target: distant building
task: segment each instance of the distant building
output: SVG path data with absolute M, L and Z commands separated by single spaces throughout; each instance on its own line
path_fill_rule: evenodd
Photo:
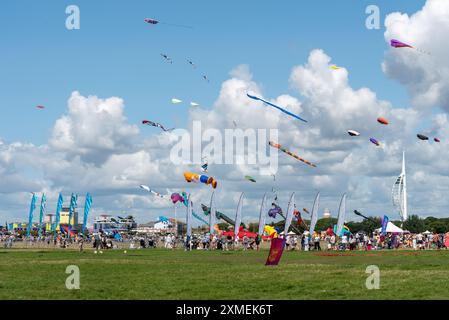
M 63 207 L 60 213 L 60 224 L 63 225 L 68 225 L 69 217 L 69 207 Z M 78 225 L 78 213 L 75 207 L 73 214 L 72 212 L 71 222 L 70 225 L 74 228 L 76 228 Z
M 329 209 L 327 208 L 325 208 L 323 214 L 323 218 L 331 218 L 331 214 Z
M 93 225 L 93 231 L 98 232 L 101 230 L 106 233 L 123 232 L 128 232 L 136 228 L 137 228 L 137 224 L 132 216 L 127 216 L 126 218 L 118 217 L 115 218 L 109 215 L 102 215 L 95 218 Z
M 176 224 L 170 221 L 167 222 L 158 220 L 158 221 L 151 222 L 144 224 L 139 224 L 136 229 L 136 232 L 140 234 L 146 234 L 167 233 L 176 233 Z

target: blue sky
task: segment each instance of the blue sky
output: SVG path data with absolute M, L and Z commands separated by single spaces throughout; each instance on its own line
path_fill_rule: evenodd
M 441 215 L 449 204 L 445 196 L 449 173 L 446 166 L 449 126 L 448 34 L 446 0 L 390 0 L 244 1 L 142 1 L 101 0 L 42 1 L 20 0 L 1 2 L 0 100 L 2 113 L 0 120 L 0 215 L 19 217 L 28 206 L 30 188 L 39 193 L 46 192 L 49 202 L 56 202 L 58 192 L 94 193 L 96 213 L 113 213 L 131 208 L 145 221 L 150 213 L 157 218 L 167 207 L 142 193 L 138 186 L 146 183 L 160 192 L 187 187 L 180 170 L 199 170 L 190 166 L 174 167 L 169 160 L 170 146 L 158 129 L 141 126 L 142 119 L 159 122 L 169 128 L 182 128 L 199 119 L 209 128 L 225 129 L 235 119 L 245 127 L 271 128 L 276 122 L 280 143 L 319 165 L 317 172 L 310 171 L 299 163 L 284 162 L 279 169 L 278 180 L 284 203 L 292 190 L 301 196 L 304 203 L 312 202 L 316 190 L 321 190 L 323 206 L 335 211 L 342 192 L 348 192 L 350 204 L 368 214 L 391 212 L 391 186 L 399 173 L 402 150 L 406 148 L 411 213 Z M 258 184 L 241 184 L 236 176 L 250 169 L 235 165 L 231 169 L 212 164 L 209 173 L 220 180 L 220 202 L 232 211 L 240 192 L 248 194 L 248 207 L 258 206 L 262 193 L 271 189 L 271 180 L 257 177 Z M 297 123 L 267 108 L 257 107 L 244 94 L 255 87 L 261 95 L 284 106 L 308 119 L 307 125 Z M 78 5 L 81 15 L 81 30 L 66 30 L 67 5 Z M 380 7 L 380 30 L 370 30 L 365 27 L 367 5 Z M 425 55 L 413 50 L 391 48 L 385 40 L 393 38 L 403 39 L 433 53 Z M 442 144 L 417 142 L 417 132 L 441 136 Z M 123 98 L 125 108 L 117 107 L 114 99 L 105 100 L 105 109 L 88 96 Z M 191 186 L 198 203 L 209 196 L 210 190 Z M 243 64 L 248 66 L 253 76 L 252 82 L 242 67 L 230 77 L 230 71 Z M 332 63 L 343 67 L 348 71 L 332 72 L 327 63 L 330 56 Z M 356 129 L 362 132 L 360 139 L 348 138 L 347 129 Z M 385 142 L 385 148 L 377 148 L 368 141 L 369 136 Z M 375 120 L 385 115 L 391 121 L 388 127 L 380 126 Z M 143 18 L 155 18 L 167 24 L 149 25 Z M 199 103 L 201 108 L 188 111 L 190 101 Z M 170 101 L 175 96 L 186 103 L 173 105 Z M 175 63 L 169 64 L 161 56 L 166 53 Z M 70 114 L 67 107 L 70 96 L 74 105 Z M 187 58 L 195 62 L 196 70 L 187 63 Z M 410 17 L 390 14 L 394 12 L 406 13 Z M 173 26 L 169 23 L 192 26 L 187 28 Z M 102 126 L 102 119 L 109 119 L 108 126 Z M 45 110 L 36 109 L 36 105 L 45 105 Z M 212 82 L 203 81 L 205 74 Z M 429 34 L 440 38 L 436 42 Z
M 248 64 L 256 81 L 262 85 L 265 96 L 272 97 L 284 93 L 292 94 L 287 80 L 293 66 L 304 63 L 313 48 L 323 48 L 335 64 L 345 66 L 350 72 L 350 84 L 356 88 L 367 86 L 376 92 L 380 98 L 388 100 L 403 108 L 409 101 L 404 88 L 385 76 L 380 67 L 387 46 L 383 37 L 384 28 L 369 31 L 365 27 L 365 8 L 371 1 L 181 1 L 102 1 L 2 1 L 0 15 L 0 27 L 2 31 L 2 50 L 0 54 L 0 100 L 2 104 L 2 116 L 0 120 L 0 137 L 7 142 L 20 141 L 43 144 L 47 141 L 54 121 L 66 112 L 67 101 L 72 91 L 78 90 L 83 95 L 96 95 L 103 98 L 117 96 L 125 99 L 126 115 L 133 124 L 147 118 L 161 121 L 170 126 L 183 126 L 188 108 L 169 104 L 172 97 L 198 102 L 207 107 L 215 101 L 222 82 L 228 78 L 229 71 L 240 64 Z M 382 21 L 386 14 L 395 11 L 412 13 L 422 7 L 423 1 L 375 1 L 381 10 Z M 77 4 L 81 12 L 81 30 L 68 31 L 65 27 L 66 5 Z M 143 22 L 144 17 L 152 17 L 168 23 L 191 25 L 192 29 L 180 28 L 168 25 L 148 25 Z M 164 52 L 173 58 L 175 64 L 169 65 L 159 56 Z M 191 58 L 199 67 L 194 71 L 185 61 Z M 208 84 L 201 78 L 204 73 L 212 80 Z M 46 105 L 46 110 L 35 109 L 36 105 Z

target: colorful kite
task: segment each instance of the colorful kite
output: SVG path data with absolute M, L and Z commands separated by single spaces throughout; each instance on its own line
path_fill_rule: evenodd
M 269 145 L 280 150 L 281 151 L 306 164 L 313 167 L 317 167 L 316 165 L 292 153 L 286 149 L 284 148 L 279 144 L 278 144 L 271 141 L 270 140 Z
M 45 106 L 38 105 L 40 106 L 36 106 L 36 108 L 41 109 L 45 109 Z
M 389 124 L 389 121 L 386 119 L 382 117 L 379 117 L 377 120 L 380 124 L 387 125 Z
M 371 142 L 377 146 L 380 146 L 380 142 L 378 141 L 374 138 L 370 138 L 370 142 Z
M 266 104 L 271 106 L 283 112 L 284 113 L 289 115 L 295 118 L 304 122 L 308 122 L 306 120 L 282 108 L 267 101 L 258 97 L 251 95 L 247 94 L 248 97 L 254 100 L 261 101 Z
M 256 180 L 250 176 L 248 175 L 246 175 L 245 178 L 246 180 L 256 183 Z
M 276 238 L 278 237 L 278 233 L 276 229 L 272 226 L 268 225 L 265 225 L 264 228 L 264 233 L 270 238 Z
M 347 131 L 350 136 L 360 136 L 360 133 L 354 130 L 349 130 Z
M 157 196 L 164 199 L 166 198 L 165 196 L 149 188 L 148 186 L 144 185 L 140 185 L 140 188 L 149 192 L 156 196 Z
M 334 70 L 338 70 L 342 68 L 335 65 L 331 65 L 330 68 Z
M 409 48 L 414 49 L 419 52 L 421 53 L 430 55 L 430 53 L 426 51 L 416 48 L 410 45 L 395 39 L 393 39 L 390 41 L 390 45 L 395 48 Z
M 277 213 L 278 214 L 280 215 L 282 214 L 282 210 L 280 206 L 273 202 L 272 204 L 272 208 L 268 211 L 268 216 L 270 216 L 272 218 L 276 218 Z
M 395 39 L 393 39 L 390 41 L 390 45 L 395 48 L 413 48 L 413 46 L 407 44 Z
M 199 182 L 210 185 L 215 189 L 217 186 L 217 182 L 213 177 L 209 177 L 204 175 L 200 175 L 190 172 L 184 172 L 184 176 L 186 181 L 190 183 L 191 182 L 199 183 L 197 182 Z
M 143 124 L 150 126 L 161 128 L 164 132 L 170 131 L 174 130 L 174 128 L 170 129 L 166 129 L 162 124 L 153 122 L 148 120 L 143 120 L 142 123 Z
M 441 142 L 439 138 L 434 138 L 434 141 L 438 143 L 440 143 Z

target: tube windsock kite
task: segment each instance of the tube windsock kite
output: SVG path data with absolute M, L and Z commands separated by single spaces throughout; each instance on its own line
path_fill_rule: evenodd
M 288 150 L 282 147 L 281 145 L 274 142 L 273 141 L 269 141 L 269 145 L 280 150 L 281 151 L 302 162 L 308 165 L 313 167 L 317 167 L 315 164 L 296 155 L 292 153 Z
M 318 219 L 318 211 L 319 207 L 320 193 L 318 192 L 315 198 L 312 210 L 311 221 L 309 231 L 312 236 Z
M 236 215 L 234 229 L 235 238 L 234 238 L 237 242 L 238 238 L 238 235 L 242 218 L 242 210 L 244 193 L 242 193 L 239 200 L 236 212 Z
M 190 172 L 184 172 L 184 176 L 186 181 L 190 183 L 191 182 L 199 183 L 197 182 L 199 182 L 210 185 L 215 189 L 217 186 L 217 181 L 212 177 L 207 176 L 205 175 L 201 175 Z

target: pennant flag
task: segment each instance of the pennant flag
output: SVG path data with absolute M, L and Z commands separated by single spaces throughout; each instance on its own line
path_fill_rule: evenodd
M 338 218 L 336 230 L 335 234 L 337 235 L 341 234 L 342 228 L 345 220 L 346 210 L 345 212 L 346 204 L 346 194 L 343 194 L 340 204 L 338 214 Z
M 285 243 L 285 239 L 283 238 L 273 238 L 271 241 L 271 245 L 269 255 L 268 257 L 265 265 L 278 265 L 278 264 L 280 260 L 284 249 Z
M 38 236 L 40 239 L 42 232 L 42 223 L 45 212 L 46 200 L 45 194 L 43 194 L 41 199 L 40 214 L 39 219 Z
M 292 219 L 294 214 L 293 213 L 295 209 L 296 204 L 295 203 L 295 193 L 293 192 L 290 198 L 288 205 L 287 212 L 285 220 L 284 235 L 284 240 L 287 236 L 287 234 L 291 224 Z
M 259 223 L 258 236 L 260 237 L 262 236 L 264 232 L 265 220 L 266 200 L 267 196 L 265 192 L 263 199 L 262 200 L 260 212 L 259 219 Z
M 35 209 L 36 205 L 37 198 L 35 194 L 33 192 L 33 194 L 30 207 L 29 215 L 29 219 L 27 229 L 27 237 L 29 236 L 31 231 L 32 225 L 33 213 Z
M 234 232 L 235 238 L 233 239 L 237 241 L 240 228 L 240 226 L 242 218 L 242 213 L 241 215 L 242 210 L 244 193 L 242 191 L 242 193 L 239 200 L 237 209 L 236 214 L 234 229 Z
M 72 225 L 71 224 L 71 220 L 77 204 L 77 195 L 73 193 L 72 192 L 71 198 L 69 211 L 68 224 L 69 229 L 71 229 Z M 69 233 L 67 233 L 67 237 L 69 237 Z
M 381 235 L 385 235 L 386 233 L 386 229 L 389 221 L 389 217 L 385 215 L 384 216 L 382 220 L 382 222 Z
M 192 210 L 192 204 L 190 200 L 190 193 L 187 199 L 187 203 L 186 220 L 186 228 L 187 228 L 186 232 L 187 238 L 187 242 L 189 242 L 191 235 L 192 228 L 191 228 Z
M 318 212 L 319 206 L 320 194 L 319 191 L 315 198 L 312 210 L 311 221 L 309 231 L 311 235 L 313 235 L 318 218 Z
M 63 203 L 63 197 L 61 193 L 59 195 L 56 212 L 56 215 L 54 227 L 54 235 L 58 234 L 57 233 L 58 228 L 60 221 L 60 213 L 62 209 Z
M 89 210 L 90 210 L 92 203 L 92 198 L 89 192 L 88 194 L 87 192 L 86 197 L 84 209 L 84 218 L 83 222 L 82 233 L 84 234 L 88 219 Z
M 216 210 L 214 198 L 214 193 L 213 191 L 211 198 L 210 204 L 209 223 L 209 231 L 212 235 L 215 230 L 216 232 L 215 227 Z

